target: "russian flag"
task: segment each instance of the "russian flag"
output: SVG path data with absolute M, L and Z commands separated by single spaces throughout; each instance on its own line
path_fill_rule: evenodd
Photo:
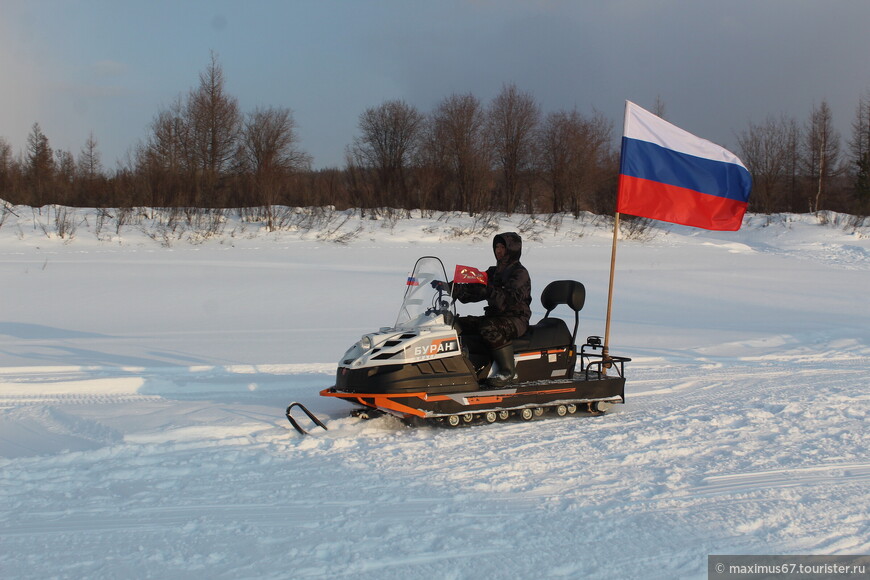
M 617 212 L 711 230 L 737 231 L 741 226 L 751 189 L 751 176 L 739 158 L 724 148 L 689 133 L 667 122 L 633 103 L 627 101 L 622 143 L 617 205 Z

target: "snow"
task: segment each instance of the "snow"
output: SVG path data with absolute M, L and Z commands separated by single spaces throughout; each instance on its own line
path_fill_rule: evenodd
M 552 279 L 579 278 L 588 288 L 580 335 L 603 334 L 611 235 L 607 226 L 588 216 L 546 221 L 500 215 L 495 231 L 476 218 L 451 214 L 392 221 L 334 215 L 323 227 L 274 232 L 229 217 L 211 237 L 183 229 L 155 237 L 151 215 L 119 228 L 99 228 L 95 210 L 76 210 L 77 229 L 72 240 L 52 234 L 50 213 L 15 207 L 0 228 L 0 272 L 3 282 L 0 328 L 0 572 L 3 578 L 505 578 L 706 578 L 707 554 L 858 554 L 870 552 L 870 461 L 867 457 L 870 359 L 870 226 L 844 227 L 845 216 L 750 216 L 740 232 L 712 232 L 664 225 L 648 240 L 623 239 L 618 246 L 612 352 L 627 356 L 627 402 L 598 417 L 547 418 L 457 429 L 408 427 L 390 416 L 364 422 L 347 416 L 347 404 L 316 394 L 331 384 L 337 358 L 362 334 L 393 323 L 412 262 L 421 255 L 439 255 L 450 272 L 456 263 L 485 267 L 492 261 L 490 239 L 496 231 L 521 231 L 536 294 Z M 330 428 L 303 438 L 282 415 L 294 399 L 310 407 Z M 544 315 L 536 299 L 532 318 Z

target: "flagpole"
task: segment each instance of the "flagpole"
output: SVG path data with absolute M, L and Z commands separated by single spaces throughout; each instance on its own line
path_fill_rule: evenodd
M 625 137 L 629 124 L 629 110 L 632 105 L 631 101 L 626 100 L 623 127 L 623 141 L 620 153 L 620 174 L 617 186 L 617 191 L 616 210 L 614 216 L 613 234 L 611 256 L 605 330 L 604 342 L 602 350 L 602 359 L 604 363 L 604 373 L 609 366 L 609 355 L 610 333 L 612 313 L 612 305 L 615 271 L 616 256 L 620 219 L 620 208 L 619 197 L 622 190 L 623 179 L 622 175 L 623 171 L 622 165 L 624 161 L 625 153 Z
M 609 358 L 610 329 L 611 325 L 612 304 L 615 270 L 616 255 L 620 216 L 620 212 L 615 212 L 610 269 L 608 294 L 606 314 L 605 334 L 602 354 L 605 364 Z

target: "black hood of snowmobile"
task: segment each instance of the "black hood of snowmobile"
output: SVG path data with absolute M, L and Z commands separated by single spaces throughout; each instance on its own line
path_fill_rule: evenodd
M 493 251 L 495 248 L 496 244 L 500 243 L 504 245 L 507 251 L 508 263 L 512 263 L 520 260 L 522 251 L 522 241 L 520 235 L 514 232 L 504 232 L 496 235 L 493 240 Z

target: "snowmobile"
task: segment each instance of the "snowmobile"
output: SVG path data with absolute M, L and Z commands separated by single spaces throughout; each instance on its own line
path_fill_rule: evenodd
M 576 344 L 580 312 L 585 302 L 585 287 L 579 281 L 565 280 L 550 282 L 542 292 L 541 301 L 546 315 L 513 342 L 517 381 L 502 387 L 492 387 L 486 380 L 498 371 L 480 337 L 458 333 L 454 324 L 457 317 L 454 300 L 435 281 L 448 280 L 440 258 L 428 256 L 418 259 L 408 279 L 403 301 L 395 325 L 365 335 L 345 353 L 338 365 L 335 385 L 320 392 L 321 396 L 342 398 L 356 407 L 352 414 L 364 419 L 388 413 L 414 424 L 435 422 L 454 427 L 475 422 L 492 423 L 514 417 L 529 421 L 549 411 L 561 416 L 582 412 L 601 415 L 603 403 L 625 403 L 624 365 L 630 358 L 605 354 L 600 337 L 591 335 L 578 351 Z M 563 305 L 575 312 L 573 333 L 564 320 L 551 316 L 552 310 Z M 291 414 L 292 407 L 299 407 L 322 428 L 326 427 L 298 402 L 287 408 L 286 416 L 298 431 L 305 432 Z

